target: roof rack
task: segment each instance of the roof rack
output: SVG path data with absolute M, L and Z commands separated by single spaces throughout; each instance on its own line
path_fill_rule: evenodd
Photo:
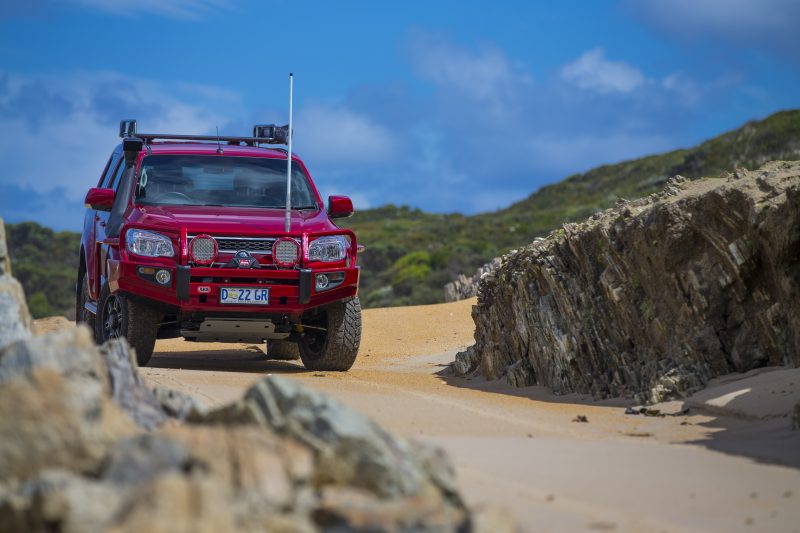
M 145 143 L 152 143 L 155 139 L 166 140 L 199 141 L 225 142 L 229 144 L 244 144 L 250 146 L 261 144 L 288 144 L 288 126 L 264 125 L 257 125 L 253 127 L 253 137 L 205 135 L 191 135 L 148 133 L 141 133 L 136 131 L 136 119 L 120 120 L 119 136 L 122 138 L 133 137 L 141 138 Z

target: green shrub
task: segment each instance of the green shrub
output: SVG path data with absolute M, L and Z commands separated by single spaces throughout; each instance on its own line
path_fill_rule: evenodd
M 39 291 L 30 296 L 27 301 L 30 312 L 33 318 L 39 318 L 51 316 L 53 314 L 53 310 L 45 294 Z
M 6 224 L 6 230 L 13 274 L 23 286 L 31 313 L 36 318 L 53 315 L 62 315 L 74 320 L 75 304 L 75 290 L 79 258 L 80 235 L 73 232 L 57 232 L 32 222 L 24 222 L 17 224 Z

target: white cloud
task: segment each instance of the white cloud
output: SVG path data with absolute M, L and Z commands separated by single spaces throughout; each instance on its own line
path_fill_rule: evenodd
M 602 94 L 615 93 L 629 93 L 644 85 L 646 78 L 643 73 L 637 68 L 623 61 L 613 61 L 606 58 L 603 48 L 596 48 L 586 52 L 573 62 L 566 65 L 560 70 L 560 74 L 563 79 L 574 84 L 582 89 L 596 92 Z
M 476 51 L 424 34 L 414 34 L 411 44 L 411 63 L 424 81 L 431 82 L 431 98 L 422 104 L 404 141 L 409 144 L 407 159 L 412 162 L 406 169 L 391 169 L 407 185 L 402 194 L 418 205 L 473 211 L 492 209 L 520 199 L 544 184 L 596 166 L 675 148 L 677 131 L 681 131 L 705 90 L 684 73 L 649 76 L 635 64 L 608 58 L 602 48 L 590 50 L 549 77 L 533 78 L 500 51 L 489 46 Z
M 97 0 L 70 0 L 73 2 L 89 8 L 100 10 L 114 15 L 129 16 L 141 13 L 176 19 L 192 19 L 201 17 L 214 10 L 230 8 L 229 0 Z
M 340 165 L 359 166 L 384 162 L 390 159 L 395 155 L 398 143 L 392 131 L 375 122 L 369 117 L 345 108 L 316 105 L 298 109 L 295 127 L 294 143 L 303 156 L 316 166 L 335 166 Z
M 742 32 L 768 32 L 796 30 L 797 16 L 800 12 L 800 7 L 796 0 L 672 0 L 668 2 L 661 0 L 630 0 L 631 7 L 660 25 L 685 34 L 700 30 L 731 34 Z
M 700 101 L 703 95 L 703 89 L 690 77 L 680 72 L 676 72 L 669 75 L 664 78 L 661 83 L 662 87 L 666 90 L 676 93 L 682 98 L 681 102 L 685 105 L 692 105 Z
M 800 18 L 800 2 L 792 0 L 624 0 L 630 10 L 649 25 L 686 41 L 723 40 L 745 47 L 749 50 L 758 49 L 772 57 L 776 51 L 791 58 L 795 63 L 800 59 L 800 32 L 797 28 L 797 23 Z
M 423 78 L 450 92 L 455 97 L 465 97 L 474 101 L 490 105 L 496 112 L 510 111 L 519 93 L 519 89 L 532 84 L 532 77 L 512 62 L 502 50 L 487 45 L 475 52 L 454 45 L 443 39 L 424 32 L 417 32 L 412 35 L 410 49 L 414 68 Z
M 118 142 L 118 123 L 121 118 L 136 118 L 139 122 L 139 129 L 145 131 L 171 131 L 183 133 L 210 133 L 216 124 L 222 126 L 229 120 L 217 103 L 207 99 L 192 99 L 168 90 L 160 84 L 111 73 L 94 73 L 65 76 L 26 76 L 0 73 L 0 159 L 4 164 L 0 182 L 43 193 L 62 187 L 70 199 L 80 198 L 88 188 L 95 184 L 113 148 Z M 222 102 L 226 111 L 235 110 L 237 105 L 227 99 Z

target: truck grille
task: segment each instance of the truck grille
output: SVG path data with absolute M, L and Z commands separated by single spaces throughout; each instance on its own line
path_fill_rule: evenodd
M 271 254 L 272 247 L 276 238 L 242 238 L 216 237 L 217 245 L 220 252 L 233 252 L 244 251 L 260 253 Z
M 249 251 L 247 252 L 271 255 L 272 251 L 272 247 L 277 238 L 273 237 L 240 237 L 214 236 L 217 243 L 219 253 L 235 253 L 239 251 Z M 193 235 L 188 235 L 189 240 L 193 239 Z M 295 239 L 300 243 L 299 239 Z

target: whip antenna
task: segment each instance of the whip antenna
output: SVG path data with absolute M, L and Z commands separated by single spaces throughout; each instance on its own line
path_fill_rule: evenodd
M 292 107 L 293 95 L 293 74 L 289 72 L 289 112 L 288 135 L 287 168 L 287 181 L 286 200 L 285 223 L 285 230 L 287 233 L 291 231 L 291 196 L 292 166 L 292 144 L 293 122 L 293 111 Z

